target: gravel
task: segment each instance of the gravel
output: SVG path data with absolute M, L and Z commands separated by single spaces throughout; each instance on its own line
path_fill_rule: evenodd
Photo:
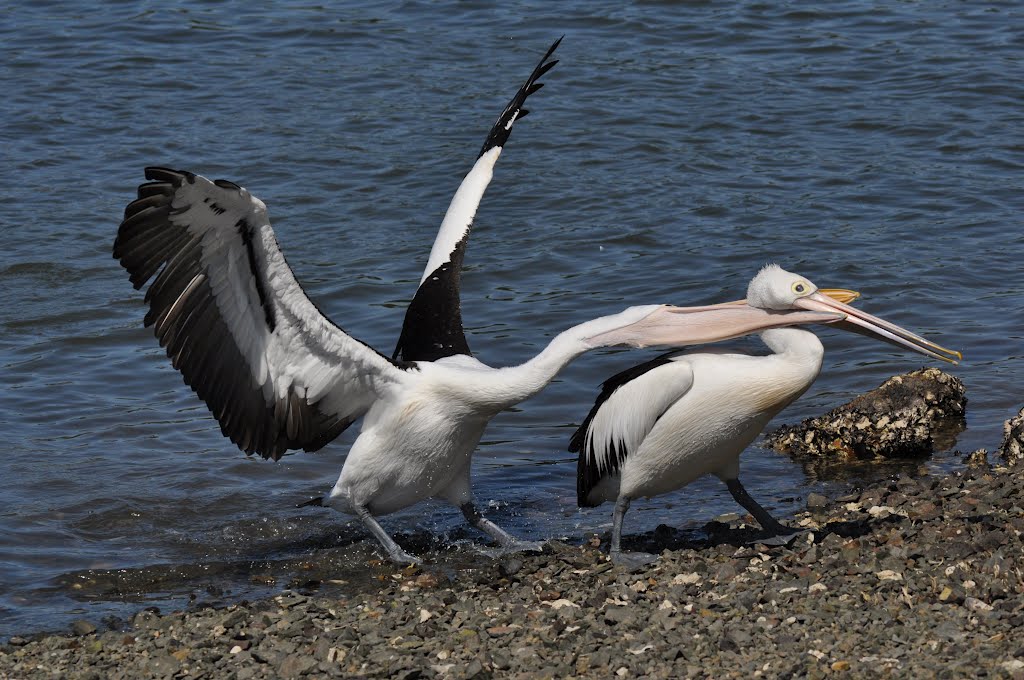
M 552 542 L 542 552 L 494 561 L 476 555 L 454 570 L 435 552 L 434 564 L 407 570 L 367 561 L 366 579 L 334 584 L 319 575 L 302 586 L 259 601 L 166 613 L 144 610 L 118 631 L 79 620 L 65 634 L 13 638 L 0 649 L 0 678 L 221 678 L 378 677 L 403 678 L 674 677 L 1024 677 L 1024 577 L 1021 570 L 1024 494 L 1023 468 L 979 466 L 950 476 L 899 477 L 835 498 L 810 495 L 807 508 L 787 521 L 806 530 L 785 548 L 757 544 L 757 525 L 744 519 L 713 523 L 700 541 L 668 527 L 626 538 L 626 549 L 661 550 L 661 559 L 643 570 L 628 571 L 605 560 L 606 537 L 592 536 L 574 543 Z

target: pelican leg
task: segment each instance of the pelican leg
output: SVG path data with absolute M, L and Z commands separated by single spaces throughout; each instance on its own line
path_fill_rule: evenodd
M 420 563 L 421 560 L 404 551 L 387 533 L 365 506 L 354 505 L 353 509 L 355 514 L 378 540 L 387 553 L 388 558 L 394 563 L 403 565 Z
M 544 542 L 533 542 L 520 540 L 511 535 L 486 518 L 482 514 L 473 502 L 467 502 L 459 506 L 464 516 L 469 524 L 493 538 L 505 552 L 538 551 L 542 549 Z
M 616 502 L 613 513 L 613 524 L 610 551 L 610 556 L 614 559 L 621 554 L 621 538 L 622 526 L 625 513 L 629 509 L 631 501 L 628 497 L 620 496 Z
M 621 552 L 621 535 L 624 516 L 630 505 L 631 499 L 625 496 L 620 496 L 617 500 L 614 508 L 612 534 L 609 555 L 613 562 L 633 569 L 647 565 L 657 560 L 657 556 L 652 554 L 643 552 L 625 553 Z
M 762 528 L 776 536 L 793 535 L 800 532 L 782 524 L 775 519 L 751 497 L 737 478 L 725 480 L 726 486 L 735 500 L 755 518 Z

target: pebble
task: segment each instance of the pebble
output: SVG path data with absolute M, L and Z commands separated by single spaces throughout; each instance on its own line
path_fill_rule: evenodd
M 809 510 L 819 510 L 828 506 L 828 498 L 818 492 L 812 492 L 807 495 L 806 504 Z

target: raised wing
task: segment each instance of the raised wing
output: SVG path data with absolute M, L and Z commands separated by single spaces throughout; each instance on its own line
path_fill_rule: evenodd
M 150 308 L 144 319 L 190 387 L 204 400 L 222 427 L 222 432 L 244 451 L 277 459 L 288 449 L 318 450 L 356 420 L 389 386 L 402 381 L 411 365 L 398 365 L 333 325 L 306 297 L 279 249 L 264 204 L 238 185 L 185 172 L 150 167 L 144 173 L 151 182 L 139 186 L 138 198 L 127 206 L 112 252 L 127 270 L 137 290 L 156 274 L 144 297 Z
M 476 162 L 459 187 L 449 206 L 434 243 L 418 289 L 406 312 L 402 330 L 393 355 L 408 361 L 433 361 L 443 357 L 471 353 L 465 337 L 461 318 L 460 291 L 461 268 L 472 223 L 484 193 L 493 175 L 493 169 L 516 121 L 529 113 L 522 107 L 527 98 L 544 86 L 537 80 L 558 63 L 548 60 L 560 42 L 561 38 L 550 47 L 524 84 L 519 89 L 489 132 Z
M 582 507 L 597 505 L 589 498 L 590 493 L 602 479 L 616 473 L 628 456 L 637 449 L 663 414 L 692 387 L 693 374 L 690 365 L 679 352 L 670 352 L 616 374 L 602 384 L 600 393 L 591 411 L 570 440 L 569 451 L 578 453 L 577 472 L 577 488 L 578 504 Z

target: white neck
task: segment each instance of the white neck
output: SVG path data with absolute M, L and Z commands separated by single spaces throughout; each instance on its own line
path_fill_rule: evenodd
M 772 403 L 773 407 L 766 415 L 772 417 L 798 398 L 812 385 L 820 371 L 824 354 L 824 347 L 816 335 L 810 331 L 791 327 L 785 327 L 765 330 L 760 335 L 765 344 L 776 353 L 763 359 L 773 368 L 760 372 L 761 386 L 750 385 L 752 390 L 760 389 L 771 396 L 765 399 L 765 403 Z
M 515 366 L 496 369 L 499 380 L 494 382 L 500 384 L 500 395 L 493 395 L 505 403 L 502 408 L 516 404 L 537 394 L 566 366 L 577 357 L 592 349 L 617 344 L 613 342 L 596 342 L 588 339 L 613 329 L 617 329 L 647 317 L 658 305 L 629 307 L 617 314 L 597 318 L 570 328 L 555 336 L 541 352 L 525 363 Z
M 790 327 L 783 327 L 764 330 L 760 335 L 764 343 L 777 354 L 784 355 L 791 361 L 800 360 L 804 361 L 811 365 L 816 365 L 819 371 L 824 353 L 824 348 L 818 337 L 812 332 L 800 328 Z

